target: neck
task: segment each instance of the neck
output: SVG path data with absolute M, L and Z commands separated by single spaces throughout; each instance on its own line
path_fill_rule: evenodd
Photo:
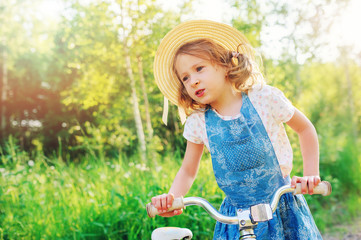
M 233 93 L 224 95 L 222 101 L 217 101 L 216 103 L 212 104 L 211 103 L 211 107 L 217 111 L 220 114 L 224 116 L 235 116 L 239 114 L 242 106 L 242 95 L 240 92 L 236 92 L 232 91 L 232 92 Z

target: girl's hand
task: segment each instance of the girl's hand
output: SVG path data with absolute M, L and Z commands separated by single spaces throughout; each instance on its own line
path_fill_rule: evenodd
M 307 193 L 311 195 L 313 194 L 313 190 L 321 181 L 320 177 L 316 175 L 317 176 L 306 176 L 302 177 L 294 176 L 293 177 L 291 181 L 291 187 L 296 187 L 296 183 L 301 183 L 301 188 L 302 194 L 307 194 Z
M 182 209 L 176 210 L 169 212 L 167 212 L 168 208 L 169 208 L 172 206 L 174 198 L 174 195 L 170 193 L 166 194 L 164 194 L 154 197 L 153 197 L 151 201 L 154 207 L 157 208 L 158 212 L 161 213 L 159 216 L 166 217 L 171 217 L 176 215 L 180 215 L 183 211 Z

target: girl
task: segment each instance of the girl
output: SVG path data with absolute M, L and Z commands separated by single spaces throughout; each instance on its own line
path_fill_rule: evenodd
M 253 52 L 246 39 L 239 31 L 227 25 L 205 20 L 197 20 L 181 24 L 168 33 L 162 41 L 156 54 L 154 65 L 154 73 L 157 84 L 165 97 L 178 106 L 180 110 L 188 115 L 184 130 L 184 137 L 188 140 L 183 162 L 168 193 L 152 198 L 152 204 L 167 217 L 182 214 L 181 210 L 166 212 L 172 204 L 174 197 L 184 196 L 190 188 L 197 174 L 199 164 L 205 145 L 211 154 L 213 169 L 217 183 L 226 195 L 220 209 L 221 213 L 235 217 L 237 209 L 248 209 L 252 204 L 269 203 L 275 190 L 283 185 L 301 183 L 303 193 L 313 194 L 313 188 L 320 182 L 319 171 L 318 143 L 316 131 L 310 121 L 286 99 L 281 91 L 263 83 L 263 79 L 254 60 Z M 282 197 L 272 220 L 260 223 L 255 231 L 257 239 L 322 239 L 311 215 L 303 195 L 286 194 Z M 284 129 L 283 122 L 291 127 L 299 136 L 304 165 L 304 177 L 293 176 L 292 181 L 289 176 L 292 168 L 292 150 Z M 238 226 L 222 224 L 217 222 L 214 233 L 214 239 L 239 239 Z

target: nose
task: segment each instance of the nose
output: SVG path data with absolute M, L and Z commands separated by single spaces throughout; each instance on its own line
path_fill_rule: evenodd
M 191 83 L 192 87 L 198 86 L 197 85 L 200 83 L 199 79 L 195 78 L 196 79 L 192 80 L 192 85 Z

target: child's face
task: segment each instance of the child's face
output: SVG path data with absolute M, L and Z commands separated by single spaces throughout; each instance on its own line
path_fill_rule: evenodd
M 228 91 L 232 89 L 230 83 L 226 79 L 226 69 L 220 66 L 212 65 L 210 61 L 204 59 L 189 55 L 183 54 L 179 54 L 176 60 L 175 68 L 187 92 L 192 99 L 199 103 L 204 104 L 208 104 L 212 106 L 215 105 L 224 98 L 224 95 L 230 93 Z

